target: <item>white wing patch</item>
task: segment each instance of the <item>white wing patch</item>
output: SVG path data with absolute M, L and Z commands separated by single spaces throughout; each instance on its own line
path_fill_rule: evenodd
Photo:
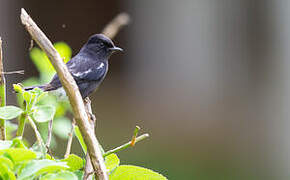
M 91 73 L 92 72 L 94 68 L 91 68 L 87 70 L 88 71 L 74 73 L 74 76 L 80 77 L 85 75 L 86 74 Z M 97 68 L 97 70 L 103 68 L 104 67 L 104 63 L 101 63 Z
M 91 70 L 93 69 L 88 69 L 87 71 L 74 73 L 75 76 L 81 76 L 85 74 L 87 74 L 93 71 Z
M 104 67 L 104 63 L 101 63 L 97 69 L 100 69 Z

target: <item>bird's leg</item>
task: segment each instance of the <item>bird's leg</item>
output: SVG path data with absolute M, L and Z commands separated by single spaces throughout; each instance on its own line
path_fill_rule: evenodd
M 95 124 L 96 120 L 96 118 L 94 114 L 89 112 L 89 117 L 94 124 Z

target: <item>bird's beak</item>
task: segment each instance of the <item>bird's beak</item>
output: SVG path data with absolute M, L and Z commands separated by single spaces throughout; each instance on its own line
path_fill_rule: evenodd
M 115 46 L 111 48 L 108 49 L 114 52 L 115 51 L 121 51 L 122 53 L 123 49 Z

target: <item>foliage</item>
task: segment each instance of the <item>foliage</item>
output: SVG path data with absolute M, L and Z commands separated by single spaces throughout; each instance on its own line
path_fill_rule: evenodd
M 69 133 L 70 129 L 70 125 L 68 126 L 69 119 L 64 116 L 71 111 L 70 107 L 68 102 L 64 101 L 58 101 L 56 97 L 48 93 L 45 97 L 38 102 L 39 105 L 46 105 L 48 104 L 54 106 L 55 112 L 53 119 L 54 122 L 53 127 L 53 134 L 57 136 L 62 139 L 66 140 L 68 138 L 67 134 Z M 32 61 L 35 65 L 39 73 L 39 77 L 32 77 L 22 82 L 23 86 L 30 86 L 48 83 L 55 74 L 55 70 L 49 60 L 47 56 L 40 48 L 34 47 L 30 52 L 30 57 Z M 72 52 L 70 47 L 66 43 L 62 42 L 58 42 L 54 44 L 54 46 L 66 63 L 71 57 Z M 47 132 L 47 121 L 43 121 L 45 122 L 39 125 L 41 134 L 46 140 Z M 18 104 L 22 107 L 23 98 L 18 94 Z M 55 144 L 54 148 L 57 147 L 55 142 L 51 142 Z M 37 114 L 40 115 L 41 111 Z
M 58 102 L 55 97 L 49 95 L 38 88 L 29 91 L 25 91 L 20 83 L 13 86 L 16 93 L 17 92 L 19 107 L 15 106 L 8 106 L 0 107 L 0 119 L 4 119 L 7 123 L 7 133 L 10 140 L 0 141 L 0 180 L 12 180 L 16 179 L 23 180 L 31 179 L 48 180 L 56 179 L 63 180 L 80 180 L 84 178 L 85 158 L 74 154 L 69 154 L 67 158 L 59 159 L 47 154 L 48 149 L 44 144 L 39 132 L 35 123 L 40 127 L 41 132 L 47 132 L 47 126 L 40 126 L 51 120 L 54 121 L 53 131 L 55 135 L 65 139 L 68 137 L 68 132 L 70 132 L 71 122 L 65 115 L 70 111 L 68 103 L 64 102 Z M 110 179 L 114 180 L 145 179 L 162 180 L 167 178 L 151 170 L 141 167 L 130 165 L 120 165 L 120 161 L 116 153 L 106 155 L 100 144 Z M 47 57 L 39 48 L 33 48 L 30 55 L 40 73 L 40 78 L 31 78 L 22 83 L 28 85 L 41 84 L 46 82 L 54 75 L 54 70 Z M 33 145 L 29 147 L 22 138 L 24 131 L 25 124 L 28 120 L 35 132 L 38 141 Z M 69 46 L 64 43 L 58 43 L 54 45 L 66 61 L 71 57 L 71 51 Z M 77 126 L 74 129 L 74 134 L 80 143 L 85 154 L 87 150 L 85 143 Z M 8 120 L 18 118 L 18 127 Z M 17 129 L 16 137 L 12 138 L 12 131 Z M 137 131 L 136 131 L 134 136 L 136 139 Z
M 16 139 L 11 140 L 13 141 L 0 141 L 0 179 L 6 180 L 11 179 L 17 179 L 21 180 L 26 179 L 38 179 L 42 180 L 59 179 L 68 180 L 72 179 L 81 180 L 83 177 L 83 171 L 85 160 L 82 158 L 74 154 L 70 154 L 68 158 L 62 159 L 52 159 L 49 155 L 44 158 L 36 157 L 39 152 L 25 146 L 14 146 L 12 142 Z M 111 180 L 142 179 L 165 180 L 165 177 L 157 173 L 145 168 L 129 165 L 119 165 L 120 161 L 116 154 L 111 154 L 105 158 L 105 164 L 108 170 Z M 18 142 L 20 140 L 16 138 Z

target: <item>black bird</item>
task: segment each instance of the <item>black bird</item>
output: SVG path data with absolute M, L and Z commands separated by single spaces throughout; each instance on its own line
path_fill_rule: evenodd
M 81 49 L 78 54 L 71 59 L 71 60 L 66 63 L 67 68 L 72 75 L 77 84 L 83 99 L 90 95 L 90 94 L 96 90 L 104 79 L 108 70 L 108 60 L 111 55 L 116 51 L 124 51 L 120 48 L 115 46 L 111 39 L 102 34 L 96 34 L 91 36 L 87 42 Z M 56 74 L 48 84 L 37 86 L 25 87 L 24 90 L 31 90 L 37 87 L 43 90 L 43 91 L 54 92 L 58 95 L 66 95 L 62 87 L 61 83 L 57 74 Z

